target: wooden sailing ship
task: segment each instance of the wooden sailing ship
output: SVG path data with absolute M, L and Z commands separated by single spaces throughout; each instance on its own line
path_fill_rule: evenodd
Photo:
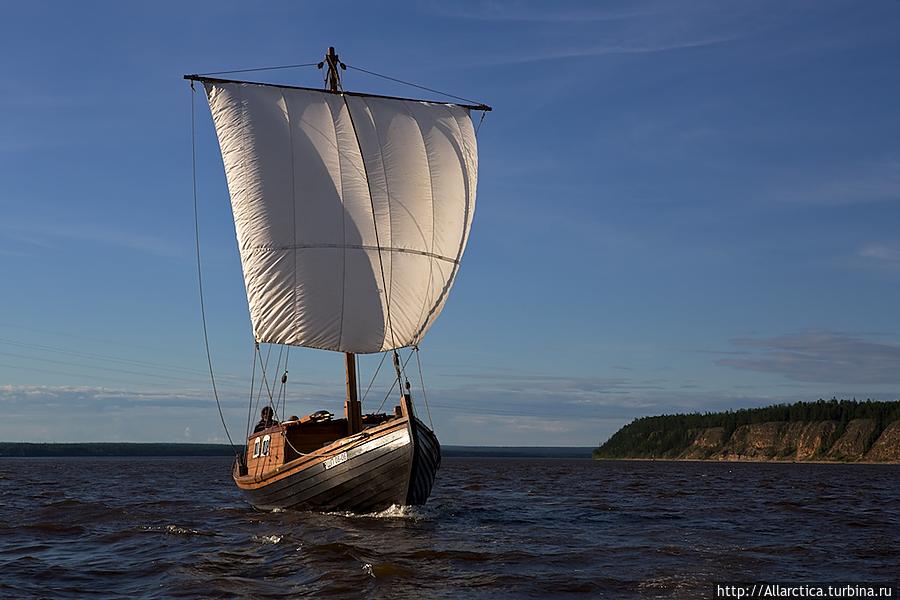
M 417 505 L 427 502 L 441 459 L 440 445 L 432 429 L 415 415 L 409 382 L 397 350 L 410 347 L 418 354 L 418 344 L 442 310 L 456 276 L 472 222 L 477 180 L 477 145 L 470 112 L 491 110 L 485 105 L 453 104 L 343 91 L 339 72 L 346 67 L 331 48 L 318 68 L 327 68 L 325 90 L 189 75 L 184 78 L 203 84 L 217 132 L 229 189 L 258 359 L 261 366 L 260 344 L 299 346 L 344 353 L 346 396 L 343 419 L 324 411 L 304 417 L 278 421 L 271 395 L 265 419 L 247 439 L 246 450 L 234 461 L 233 480 L 253 506 L 264 509 L 285 508 L 370 512 L 396 505 Z M 392 353 L 400 402 L 391 414 L 363 414 L 358 393 L 356 354 Z

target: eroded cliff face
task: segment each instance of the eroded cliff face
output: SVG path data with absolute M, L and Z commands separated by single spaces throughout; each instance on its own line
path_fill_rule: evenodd
M 872 445 L 865 457 L 866 461 L 879 462 L 900 462 L 900 421 L 895 421 L 886 427 L 882 433 Z
M 872 438 L 876 428 L 875 421 L 868 419 L 856 419 L 849 422 L 842 428 L 838 421 L 795 422 L 770 422 L 739 426 L 729 437 L 722 426 L 698 430 L 691 444 L 678 458 L 723 460 L 842 461 L 900 462 L 900 420 L 889 424 L 874 442 Z
M 846 427 L 844 434 L 834 444 L 828 451 L 828 457 L 838 460 L 860 460 L 869 448 L 871 440 L 875 427 L 874 421 L 867 419 L 857 419 L 849 422 Z
M 722 427 L 700 429 L 692 443 L 679 458 L 692 459 L 705 459 L 709 458 L 720 450 L 725 440 L 724 435 L 726 430 Z

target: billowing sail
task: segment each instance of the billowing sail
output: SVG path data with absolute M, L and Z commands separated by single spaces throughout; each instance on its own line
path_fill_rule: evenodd
M 474 216 L 477 176 L 476 140 L 468 108 L 454 105 L 369 96 L 340 94 L 277 86 L 205 80 L 205 86 L 222 153 L 231 200 L 255 340 L 364 354 L 417 344 L 441 312 L 456 275 Z

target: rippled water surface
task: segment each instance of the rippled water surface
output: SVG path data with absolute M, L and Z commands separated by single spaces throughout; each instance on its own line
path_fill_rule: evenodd
M 66 459 L 0 459 L 0 597 L 96 597 L 167 598 L 171 597 L 506 598 L 712 598 L 712 581 L 900 581 L 900 466 L 683 463 L 521 459 L 445 459 L 428 506 L 365 516 L 295 512 L 256 512 L 244 504 L 230 480 L 228 458 L 74 458 Z

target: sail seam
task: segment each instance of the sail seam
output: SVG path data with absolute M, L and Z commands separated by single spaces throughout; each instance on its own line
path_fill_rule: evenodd
M 241 134 L 240 137 L 240 182 L 247 182 L 247 159 L 249 116 L 249 103 L 245 95 L 241 93 L 240 97 L 236 95 L 240 103 Z M 251 285 L 250 278 L 245 276 L 245 287 L 248 297 L 248 306 L 251 318 L 254 339 L 258 340 L 262 332 L 262 326 L 257 327 L 259 310 L 256 302 L 250 302 Z M 258 298 L 258 289 L 253 289 L 254 300 Z M 243 195 L 249 195 L 245 187 L 242 186 L 241 190 Z
M 313 244 L 297 244 L 285 246 L 271 246 L 259 245 L 246 248 L 247 251 L 260 251 L 271 252 L 288 250 L 311 249 L 349 249 L 382 251 L 402 253 L 418 255 L 440 260 L 454 264 L 458 264 L 460 259 L 456 259 L 435 253 L 426 251 L 405 248 L 389 247 L 361 244 L 338 244 L 317 243 Z
M 297 232 L 296 211 L 296 205 L 295 170 L 293 130 L 289 106 L 283 91 L 281 97 L 284 105 L 289 134 L 290 153 L 291 161 L 291 189 L 292 211 L 292 230 L 294 246 L 297 247 L 296 236 Z M 295 249 L 293 253 L 292 318 L 293 326 L 292 337 L 299 329 L 298 321 L 299 313 L 297 309 L 297 250 Z
M 447 109 L 456 125 L 465 154 L 465 177 L 466 187 L 464 216 L 465 218 L 463 230 L 457 254 L 457 260 L 461 257 L 465 246 L 466 240 L 470 227 L 469 220 L 471 201 L 471 192 L 470 188 L 471 182 L 471 173 L 472 169 L 470 168 L 471 152 L 466 141 L 466 138 L 463 133 L 456 115 L 449 108 Z M 455 272 L 452 277 L 455 278 Z
M 425 327 L 421 317 L 425 314 L 426 307 L 433 301 L 432 287 L 433 283 L 434 259 L 435 219 L 435 200 L 434 193 L 433 176 L 428 146 L 421 126 L 413 114 L 408 104 L 403 104 L 410 117 L 416 125 L 421 137 L 429 176 L 432 224 L 430 252 L 429 257 L 429 276 L 426 295 L 423 301 L 417 321 L 422 324 L 419 330 L 412 339 L 411 343 L 416 343 Z
M 368 169 L 358 133 L 346 95 L 340 94 L 347 109 L 351 124 L 360 154 L 360 158 L 362 163 L 370 199 L 370 204 L 372 211 L 373 225 L 376 241 L 376 248 L 380 268 L 383 287 L 387 288 L 381 251 L 381 246 L 378 231 L 374 200 Z M 388 328 L 391 329 L 393 343 L 393 335 L 392 328 L 390 324 L 390 298 L 385 288 L 385 295 Z M 383 332 L 382 347 L 386 338 L 387 332 Z
M 419 339 L 427 327 L 435 312 L 447 296 L 457 274 L 469 229 L 470 197 L 470 163 L 469 149 L 456 116 L 448 106 L 447 110 L 456 127 L 462 147 L 461 149 L 463 162 L 461 166 L 466 187 L 465 192 L 465 203 L 463 229 L 455 259 L 448 261 L 454 265 L 439 296 L 432 306 L 427 317 L 413 339 Z
M 464 152 L 464 160 L 466 191 L 465 195 L 464 224 L 457 252 L 457 260 L 455 264 L 459 265 L 459 260 L 464 250 L 468 233 L 470 228 L 469 220 L 471 201 L 471 170 L 470 165 L 471 153 L 459 123 L 457 116 L 448 108 L 447 110 L 450 114 L 457 128 Z M 455 279 L 457 269 L 451 274 L 449 283 Z
M 336 151 L 338 167 L 338 174 L 340 185 L 340 197 L 342 208 L 342 244 L 344 248 L 342 255 L 342 263 L 341 308 L 338 343 L 339 347 L 343 347 L 343 328 L 345 312 L 347 256 L 346 249 L 346 227 L 347 209 L 345 203 L 345 198 L 343 184 L 342 155 L 339 143 L 337 129 L 337 124 L 330 103 L 326 101 L 325 105 L 328 109 L 333 127 L 334 135 L 334 146 Z
M 393 231 L 392 206 L 390 189 L 384 156 L 384 147 L 373 112 L 366 99 L 362 99 L 363 103 L 372 115 L 372 124 L 378 143 L 378 153 L 382 166 L 382 170 L 388 207 L 388 213 L 389 237 L 391 242 L 393 242 Z M 393 329 L 390 308 L 393 286 L 393 277 L 394 273 L 393 264 L 393 260 L 391 260 L 390 267 L 391 274 L 389 280 L 389 284 L 384 282 L 385 288 L 388 327 L 391 337 L 391 345 L 396 347 L 396 342 Z M 372 199 L 373 213 L 374 220 L 374 199 Z M 384 269 L 382 264 L 382 278 L 384 279 Z M 379 249 L 379 258 L 381 261 L 381 253 Z M 380 241 L 376 240 L 380 248 Z M 377 224 L 376 226 L 376 237 L 377 235 Z

